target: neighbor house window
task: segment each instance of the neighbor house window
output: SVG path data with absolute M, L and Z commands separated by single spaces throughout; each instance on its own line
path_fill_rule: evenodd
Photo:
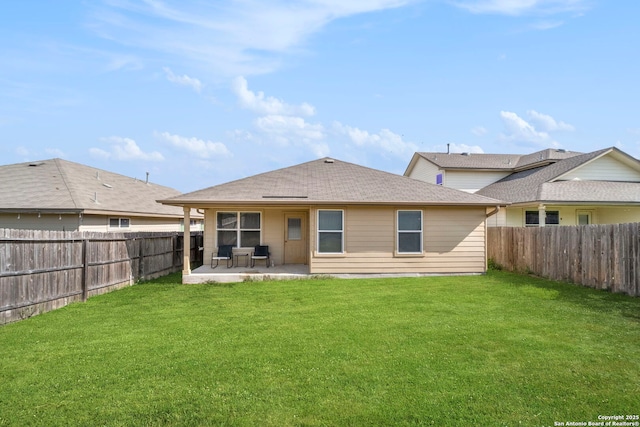
M 130 226 L 130 219 L 128 218 L 109 218 L 109 227 L 112 228 L 129 228 Z
M 341 210 L 318 210 L 318 253 L 343 253 L 344 241 L 344 212 Z
M 260 212 L 217 212 L 217 238 L 218 246 L 223 245 L 231 245 L 235 247 L 242 247 L 246 248 L 253 247 L 261 243 L 261 216 Z
M 539 226 L 539 211 L 525 211 L 525 226 Z M 548 225 L 559 225 L 559 211 L 546 211 L 545 224 Z
M 397 211 L 397 247 L 398 253 L 422 253 L 423 230 L 422 225 L 422 211 L 418 210 L 413 211 Z

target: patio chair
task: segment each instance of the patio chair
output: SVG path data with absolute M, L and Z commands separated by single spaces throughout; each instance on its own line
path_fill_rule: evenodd
M 268 269 L 270 261 L 269 246 L 261 245 L 256 245 L 253 252 L 251 256 L 251 267 L 253 268 L 255 265 L 255 260 L 265 260 L 265 265 Z
M 217 254 L 215 253 L 212 254 L 211 263 L 211 267 L 212 269 L 217 267 L 220 260 L 227 260 L 227 269 L 233 266 L 233 245 L 220 245 L 218 248 Z M 215 266 L 213 265 L 215 260 Z

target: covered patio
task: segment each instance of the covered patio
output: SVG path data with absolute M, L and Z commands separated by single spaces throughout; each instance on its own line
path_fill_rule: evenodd
M 310 277 L 308 265 L 295 264 L 285 265 L 278 265 L 267 268 L 263 265 L 247 266 L 234 266 L 228 269 L 225 264 L 221 263 L 218 267 L 212 268 L 208 265 L 204 265 L 195 269 L 188 275 L 183 275 L 183 283 L 187 284 L 208 283 L 212 282 L 219 283 L 234 283 L 246 281 L 279 280 L 301 279 Z

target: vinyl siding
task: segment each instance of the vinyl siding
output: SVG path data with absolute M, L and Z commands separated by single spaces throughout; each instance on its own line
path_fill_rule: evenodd
M 317 254 L 316 249 L 316 234 L 312 232 L 311 245 L 313 255 L 311 259 L 310 272 L 316 274 L 365 273 L 482 273 L 486 272 L 485 247 L 485 208 L 423 208 L 423 255 L 396 254 L 395 250 L 396 242 L 396 207 L 342 207 L 345 212 L 345 253 L 336 255 Z M 317 210 L 313 209 L 310 218 L 314 231 L 317 218 Z M 412 211 L 416 208 L 405 208 Z
M 487 186 L 496 182 L 510 174 L 510 172 L 482 171 L 457 171 L 447 170 L 446 177 L 445 186 L 472 193 L 474 193 Z
M 414 166 L 409 175 L 409 177 L 425 182 L 429 183 L 436 184 L 436 177 L 438 173 L 443 173 L 437 166 L 423 158 L 418 158 Z
M 597 181 L 612 181 L 635 182 L 640 182 L 640 172 L 617 160 L 610 156 L 604 156 L 580 167 L 566 175 L 562 176 L 560 180 L 571 180 L 575 179 Z
M 508 212 L 506 208 L 502 207 L 497 214 L 495 214 L 487 218 L 487 226 L 490 227 L 495 227 L 506 226 L 507 224 L 507 212 Z
M 21 213 L 19 219 L 17 214 L 11 213 L 0 214 L 0 228 L 34 230 L 69 231 L 78 231 L 79 219 L 78 215 L 52 215 L 42 214 L 39 218 L 37 214 L 29 213 Z
M 263 244 L 269 246 L 270 254 L 271 259 L 277 264 L 282 264 L 284 259 L 284 213 L 290 211 L 286 209 L 266 209 L 262 207 L 232 207 L 221 209 L 205 209 L 204 257 L 205 263 L 211 258 L 212 253 L 217 252 L 217 240 L 216 219 L 218 211 L 225 212 L 261 212 L 262 220 L 261 239 Z M 249 248 L 237 249 L 238 252 L 249 252 Z
M 119 215 L 106 216 L 98 215 L 83 215 L 80 231 L 101 232 L 171 232 L 182 231 L 182 226 L 181 219 L 173 218 L 154 218 L 130 216 L 124 214 Z M 130 221 L 130 226 L 127 228 L 113 228 L 109 227 L 109 218 L 128 218 Z
M 623 223 L 640 222 L 640 207 L 634 206 L 616 206 L 612 207 L 590 206 L 558 206 L 548 205 L 546 210 L 558 210 L 560 215 L 560 225 L 572 226 L 577 225 L 578 212 L 587 212 L 591 213 L 592 224 L 610 224 Z M 529 208 L 507 208 L 507 226 L 514 227 L 524 227 L 524 212 L 528 210 L 537 210 L 537 207 Z

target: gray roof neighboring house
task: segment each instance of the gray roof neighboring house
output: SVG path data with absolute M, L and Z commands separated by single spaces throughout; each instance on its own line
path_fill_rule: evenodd
M 414 179 L 329 158 L 324 158 L 234 181 L 159 201 L 163 203 L 177 206 L 192 205 L 217 205 L 232 204 L 271 205 L 279 203 L 294 204 L 380 204 L 447 205 L 504 206 L 508 204 L 499 200 L 420 181 Z
M 611 153 L 640 169 L 640 162 L 613 147 L 563 159 L 551 164 L 514 173 L 498 181 L 479 190 L 476 194 L 508 201 L 515 204 L 520 203 L 543 202 L 624 203 L 632 202 L 640 203 L 640 183 L 607 181 L 586 181 L 562 180 L 563 175 L 598 158 Z
M 132 178 L 77 163 L 57 158 L 46 160 L 0 166 L 0 212 L 84 213 L 89 214 L 100 214 L 115 213 L 144 216 L 179 218 L 184 216 L 182 208 L 157 204 L 156 199 L 178 196 L 180 192 L 171 188 Z
M 549 164 L 561 160 L 577 156 L 583 153 L 574 152 L 558 149 L 546 149 L 534 153 L 525 155 L 511 154 L 487 154 L 465 153 L 451 153 L 419 152 L 415 154 L 421 157 L 442 169 L 454 169 L 465 170 L 463 169 L 490 171 L 516 171 L 527 168 L 531 168 Z

